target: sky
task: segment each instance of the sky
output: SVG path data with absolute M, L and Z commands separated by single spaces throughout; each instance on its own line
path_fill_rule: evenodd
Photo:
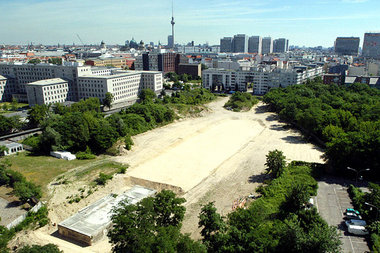
M 175 34 L 175 42 L 181 44 L 193 41 L 197 44 L 203 44 L 207 42 L 211 45 L 216 45 L 220 44 L 220 38 L 237 34 L 268 36 L 275 38 L 289 38 L 290 45 L 305 46 L 318 46 L 333 47 L 336 37 L 347 36 L 360 37 L 362 45 L 364 32 L 380 31 L 380 0 L 374 0 L 222 0 L 174 0 Z M 16 0 L 0 0 L 0 44 L 26 44 L 30 42 L 34 44 L 81 44 L 77 33 L 85 44 L 99 44 L 103 39 L 106 44 L 122 44 L 133 37 L 138 43 L 141 39 L 146 43 L 152 42 L 166 44 L 168 36 L 171 32 L 171 24 L 172 0 Z

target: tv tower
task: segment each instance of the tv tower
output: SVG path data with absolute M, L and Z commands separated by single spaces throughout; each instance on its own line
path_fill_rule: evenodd
M 172 1 L 172 17 L 171 21 L 172 29 L 172 48 L 174 48 L 174 43 L 175 45 L 174 40 L 175 42 L 174 37 L 174 27 L 175 23 L 174 18 L 174 5 L 173 0 Z

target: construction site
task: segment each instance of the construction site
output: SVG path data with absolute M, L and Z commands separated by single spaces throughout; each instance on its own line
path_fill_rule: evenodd
M 184 204 L 187 209 L 181 232 L 190 233 L 192 238 L 199 239 L 198 216 L 202 205 L 213 201 L 221 214 L 225 215 L 237 208 L 242 208 L 250 194 L 263 182 L 266 156 L 268 152 L 275 149 L 282 150 L 288 161 L 299 160 L 310 162 L 321 162 L 322 151 L 312 144 L 304 141 L 300 133 L 289 128 L 277 119 L 276 115 L 267 111 L 265 105 L 259 104 L 248 112 L 236 113 L 222 108 L 229 98 L 220 98 L 216 101 L 208 104 L 208 109 L 200 117 L 180 119 L 176 122 L 133 137 L 134 145 L 132 150 L 121 156 L 109 158 L 116 162 L 129 165 L 127 173 L 115 176 L 107 185 L 79 203 L 67 204 L 67 196 L 74 194 L 85 182 L 74 181 L 67 185 L 50 185 L 51 197 L 48 204 L 50 210 L 49 215 L 52 225 L 18 236 L 14 242 L 40 242 L 57 244 L 63 252 L 111 252 L 112 246 L 104 235 L 110 225 L 111 209 L 124 198 L 130 198 L 132 203 L 163 189 L 170 189 L 188 201 Z M 64 238 L 76 239 L 81 245 L 70 242 Z M 57 232 L 63 237 L 55 236 Z

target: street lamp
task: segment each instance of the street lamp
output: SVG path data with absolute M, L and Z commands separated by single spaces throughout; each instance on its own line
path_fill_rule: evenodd
M 360 172 L 367 171 L 371 170 L 370 169 L 370 168 L 360 170 L 354 169 L 350 167 L 347 167 L 348 170 L 352 170 L 352 171 L 356 172 L 356 179 L 355 183 L 357 186 L 357 183 Z
M 367 202 L 364 202 L 364 204 L 377 209 L 376 218 L 377 221 L 378 219 L 379 208 L 378 207 Z

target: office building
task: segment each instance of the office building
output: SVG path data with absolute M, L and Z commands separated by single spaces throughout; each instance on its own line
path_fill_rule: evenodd
M 145 53 L 140 57 L 136 58 L 135 67 L 136 70 L 155 71 L 161 71 L 165 74 L 169 72 L 177 72 L 179 63 L 185 63 L 183 59 L 180 54 L 174 53 L 161 53 L 147 52 L 149 53 Z
M 51 79 L 47 79 L 34 82 L 30 83 L 26 85 L 26 89 L 28 100 L 29 106 L 33 106 L 37 104 L 41 105 L 42 104 L 46 104 L 63 103 L 67 101 L 68 93 L 68 82 L 60 78 L 55 78 Z
M 231 37 L 225 37 L 220 40 L 220 52 L 222 53 L 229 52 L 233 52 L 233 38 Z
M 25 97 L 25 100 L 31 104 L 49 104 L 58 102 L 73 101 L 78 101 L 83 98 L 96 97 L 102 101 L 105 97 L 105 93 L 110 92 L 114 95 L 113 107 L 120 107 L 132 104 L 136 101 L 139 90 L 149 88 L 158 93 L 163 89 L 163 79 L 162 72 L 146 71 L 124 71 L 116 68 L 106 67 L 78 66 L 61 66 L 46 64 L 0 64 L 0 73 L 3 77 L 0 80 L 2 86 L 7 96 L 3 96 L 3 101 L 9 98 L 9 93 L 12 97 L 19 95 L 18 97 Z
M 168 38 L 168 46 L 169 48 L 173 48 L 174 46 L 174 44 L 173 35 L 169 35 Z
M 262 40 L 262 54 L 269 54 L 273 52 L 273 41 L 271 37 L 264 37 Z
M 335 46 L 334 47 L 335 49 L 335 53 L 339 55 L 348 55 L 357 56 L 359 52 L 360 37 L 338 37 L 335 42 Z
M 250 36 L 248 42 L 248 52 L 250 53 L 254 53 L 261 54 L 262 50 L 262 38 L 259 36 Z
M 364 37 L 363 48 L 362 53 L 363 57 L 368 58 L 380 59 L 380 33 L 365 33 Z
M 180 75 L 185 74 L 187 74 L 191 76 L 194 79 L 201 77 L 201 64 L 192 64 L 180 63 L 178 67 L 178 73 L 176 73 Z
M 279 39 L 274 40 L 273 45 L 273 53 L 283 53 L 288 51 L 288 43 L 289 43 L 287 39 L 283 38 L 279 38 Z
M 235 35 L 233 39 L 233 52 L 238 53 L 244 53 L 248 52 L 248 36 L 244 34 L 237 34 L 239 35 Z

